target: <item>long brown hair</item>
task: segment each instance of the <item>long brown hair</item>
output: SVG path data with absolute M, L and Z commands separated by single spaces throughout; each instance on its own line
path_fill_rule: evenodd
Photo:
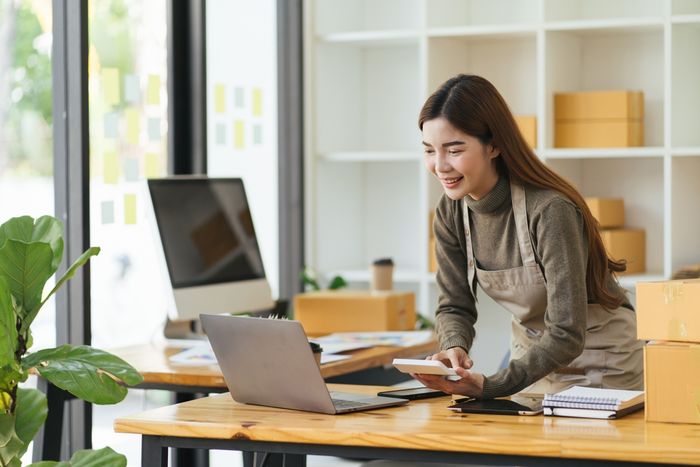
M 454 126 L 465 133 L 478 139 L 485 145 L 491 145 L 500 150 L 500 156 L 495 159 L 500 174 L 522 184 L 558 191 L 575 203 L 582 213 L 588 241 L 588 258 L 586 274 L 586 283 L 589 294 L 598 303 L 607 309 L 619 308 L 623 300 L 620 294 L 612 293 L 606 286 L 607 272 L 615 273 L 625 271 L 625 261 L 616 261 L 608 257 L 598 231 L 598 223 L 592 215 L 581 194 L 568 182 L 540 161 L 524 139 L 506 102 L 494 86 L 487 80 L 479 76 L 460 74 L 448 80 L 428 98 L 420 112 L 419 125 L 422 132 L 424 122 L 443 116 Z

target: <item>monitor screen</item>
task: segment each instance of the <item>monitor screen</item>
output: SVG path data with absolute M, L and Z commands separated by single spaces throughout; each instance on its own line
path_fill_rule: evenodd
M 238 178 L 219 179 L 197 178 L 173 178 L 148 181 L 154 212 L 173 289 L 266 278 L 265 273 L 242 180 Z

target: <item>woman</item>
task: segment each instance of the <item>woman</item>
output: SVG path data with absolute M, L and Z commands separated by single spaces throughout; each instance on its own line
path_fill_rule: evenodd
M 451 393 L 487 399 L 521 391 L 551 393 L 576 385 L 630 389 L 642 388 L 642 343 L 636 340 L 635 312 L 612 274 L 625 270 L 625 264 L 608 258 L 597 230 L 597 224 L 578 191 L 541 162 L 525 142 L 504 99 L 489 81 L 474 75 L 459 75 L 447 81 L 428 98 L 420 113 L 419 126 L 422 131 L 426 168 L 440 180 L 445 192 L 438 204 L 434 224 L 438 270 L 439 303 L 436 313 L 436 326 L 442 351 L 430 357 L 455 368 L 461 379 L 453 382 L 439 376 L 413 375 L 426 386 Z M 488 377 L 468 370 L 473 366 L 469 353 L 475 334 L 477 282 L 485 293 L 512 313 L 511 340 L 511 361 L 507 367 Z

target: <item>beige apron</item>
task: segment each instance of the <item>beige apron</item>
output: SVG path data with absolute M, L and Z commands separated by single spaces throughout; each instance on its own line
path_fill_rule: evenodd
M 642 343 L 636 339 L 636 317 L 634 312 L 624 307 L 609 312 L 597 304 L 587 304 L 587 326 L 584 351 L 565 368 L 557 369 L 523 391 L 541 393 L 556 392 L 575 385 L 628 389 L 643 389 L 643 366 Z M 547 306 L 546 281 L 540 268 L 536 261 L 527 223 L 526 200 L 523 187 L 511 181 L 511 192 L 513 211 L 522 263 L 521 267 L 495 271 L 487 271 L 479 268 L 474 257 L 470 232 L 469 210 L 465 200 L 464 205 L 464 223 L 466 238 L 469 283 L 476 298 L 476 283 L 493 299 L 512 313 L 511 346 L 511 359 L 519 359 L 540 339 L 545 329 L 544 318 Z

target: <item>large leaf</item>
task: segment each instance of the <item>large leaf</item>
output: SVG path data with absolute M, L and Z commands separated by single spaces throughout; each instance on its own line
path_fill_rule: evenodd
M 44 393 L 40 390 L 27 388 L 19 388 L 17 395 L 17 405 L 15 415 L 16 417 L 15 430 L 19 439 L 25 444 L 25 449 L 34 438 L 39 430 L 46 420 L 48 412 L 47 399 Z M 23 450 L 19 455 L 24 455 Z
M 16 309 L 20 319 L 24 319 L 27 312 L 36 308 L 41 302 L 41 296 L 45 283 L 52 274 L 51 265 L 53 257 L 51 247 L 46 243 L 27 243 L 23 241 L 8 238 L 0 249 L 0 276 L 5 277 L 15 300 Z
M 25 369 L 34 368 L 45 378 L 56 386 L 69 392 L 79 398 L 95 404 L 112 404 L 120 401 L 126 396 L 126 388 L 119 383 L 134 385 L 142 382 L 143 378 L 133 367 L 121 359 L 104 351 L 86 346 L 76 346 L 64 345 L 54 349 L 47 349 L 28 355 L 22 360 L 22 364 Z
M 97 450 L 85 450 L 77 451 L 68 462 L 44 461 L 32 464 L 27 467 L 125 467 L 127 464 L 127 458 L 108 447 Z
M 5 446 L 10 440 L 15 432 L 15 415 L 8 413 L 2 413 L 0 416 L 0 446 Z
M 9 466 L 20 465 L 19 461 L 21 454 L 25 452 L 27 447 L 13 430 L 9 438 L 8 442 L 0 447 L 0 458 L 4 464 Z
M 56 283 L 54 287 L 41 303 L 38 304 L 35 308 L 31 308 L 24 320 L 21 327 L 20 332 L 26 332 L 38 313 L 39 310 L 44 304 L 61 286 L 75 275 L 76 271 L 88 261 L 90 257 L 97 255 L 100 251 L 100 247 L 91 247 L 82 254 L 70 267 L 66 272 Z
M 10 289 L 5 278 L 0 275 L 0 368 L 12 364 L 15 360 L 15 353 L 17 345 L 17 321 L 12 302 Z M 3 374 L 0 378 L 0 385 L 4 379 Z
M 49 244 L 53 252 L 52 268 L 54 273 L 57 268 L 62 257 L 64 244 L 62 235 L 63 229 L 61 222 L 57 219 L 51 216 L 42 216 L 35 221 L 29 216 L 22 216 L 24 217 L 13 218 L 4 223 L 0 228 L 0 246 L 2 246 L 7 239 L 12 239 L 29 243 L 39 242 Z

